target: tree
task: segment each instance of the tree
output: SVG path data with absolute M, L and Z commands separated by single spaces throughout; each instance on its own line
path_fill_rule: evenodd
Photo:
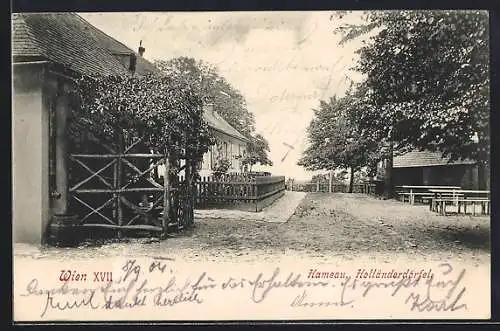
M 357 107 L 362 128 L 373 132 L 377 139 L 386 140 L 394 151 L 413 149 L 441 151 L 450 161 L 469 158 L 476 160 L 482 169 L 480 182 L 481 188 L 487 185 L 484 174 L 488 173 L 490 144 L 489 111 L 489 65 L 488 14 L 483 11 L 381 11 L 364 14 L 365 25 L 344 25 L 339 28 L 346 42 L 370 31 L 375 32 L 369 43 L 359 49 L 360 60 L 354 69 L 364 74 L 366 79 L 360 87 L 363 92 Z
M 267 165 L 272 166 L 273 162 L 269 158 L 267 154 L 270 151 L 268 142 L 262 135 L 258 134 L 251 137 L 249 143 L 247 143 L 247 151 L 245 156 L 242 160 L 242 165 L 249 165 L 250 169 L 248 170 L 251 171 L 252 170 L 252 166 L 258 163 L 262 165 Z
M 219 114 L 232 126 L 250 140 L 250 142 L 247 147 L 248 153 L 243 163 L 251 166 L 257 163 L 264 165 L 273 165 L 267 154 L 269 151 L 269 145 L 266 139 L 261 135 L 255 133 L 255 119 L 253 114 L 248 110 L 246 101 L 242 94 L 229 83 L 224 77 L 220 75 L 217 68 L 211 64 L 186 57 L 180 57 L 165 61 L 156 61 L 155 64 L 163 73 L 189 76 L 191 80 L 197 82 L 200 96 L 201 94 L 203 101 L 212 103 L 215 111 Z
M 205 102 L 211 102 L 214 106 L 214 110 L 224 118 L 227 122 L 241 133 L 248 138 L 252 135 L 255 129 L 255 119 L 253 114 L 248 110 L 245 99 L 241 93 L 233 87 L 224 77 L 220 75 L 217 68 L 210 64 L 202 61 L 196 61 L 195 59 L 186 57 L 180 57 L 165 61 L 161 60 L 155 61 L 155 65 L 164 73 L 175 73 L 190 76 L 192 80 L 198 82 L 200 91 L 199 92 Z
M 298 165 L 306 167 L 309 170 L 323 170 L 350 169 L 350 177 L 349 192 L 352 192 L 355 175 L 360 169 L 366 166 L 373 167 L 374 163 L 378 160 L 378 144 L 376 140 L 370 139 L 369 135 L 364 135 L 360 128 L 359 121 L 352 115 L 355 114 L 353 108 L 355 95 L 348 93 L 347 96 L 339 99 L 334 97 L 330 98 L 329 102 L 320 101 L 320 108 L 314 110 L 314 116 L 308 128 L 309 147 L 305 151 L 303 157 L 299 160 Z
M 85 142 L 89 134 L 104 143 L 115 144 L 117 136 L 124 134 L 129 137 L 142 138 L 145 148 L 162 153 L 167 147 L 171 155 L 184 159 L 188 155 L 196 161 L 202 160 L 203 155 L 214 142 L 209 133 L 208 126 L 202 121 L 202 103 L 201 98 L 197 93 L 196 84 L 188 78 L 180 75 L 151 75 L 144 77 L 83 77 L 77 81 L 76 87 L 73 92 L 75 104 L 73 108 L 73 115 L 70 119 L 70 135 L 73 148 L 81 150 L 86 147 Z

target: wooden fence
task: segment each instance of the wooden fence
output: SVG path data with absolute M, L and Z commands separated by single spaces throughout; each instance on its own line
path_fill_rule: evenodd
M 258 212 L 285 194 L 285 176 L 259 176 L 233 175 L 221 178 L 207 177 L 202 177 L 201 180 L 196 182 L 195 207 L 199 209 L 213 208 L 230 209 L 234 209 Z
M 312 192 L 317 192 L 330 193 L 329 183 L 307 183 L 303 184 L 295 183 L 291 183 L 287 189 L 291 191 Z M 353 193 L 375 194 L 376 185 L 372 183 L 365 183 L 361 184 L 353 184 Z M 349 185 L 343 184 L 332 184 L 331 191 L 333 193 L 349 193 Z

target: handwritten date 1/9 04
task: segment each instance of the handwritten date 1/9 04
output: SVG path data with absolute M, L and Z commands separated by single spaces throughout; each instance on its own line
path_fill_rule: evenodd
M 86 273 L 77 272 L 76 270 L 68 270 L 62 269 L 59 278 L 60 281 L 66 282 L 70 281 L 75 282 L 86 282 L 91 279 L 94 282 L 113 282 L 113 273 L 109 271 L 102 271 L 92 272 L 92 278 L 88 278 Z

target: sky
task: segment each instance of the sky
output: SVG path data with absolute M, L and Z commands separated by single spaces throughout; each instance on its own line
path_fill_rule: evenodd
M 144 57 L 151 61 L 158 59 L 167 60 L 174 57 L 187 56 L 212 63 L 218 67 L 220 73 L 245 96 L 249 110 L 255 115 L 257 133 L 261 133 L 269 142 L 270 148 L 269 155 L 274 164 L 272 168 L 254 166 L 254 170 L 269 170 L 274 174 L 306 180 L 314 174 L 296 165 L 307 145 L 307 128 L 313 116 L 313 108 L 318 106 L 320 100 L 326 100 L 335 95 L 341 96 L 353 81 L 360 81 L 360 75 L 350 70 L 356 61 L 355 50 L 360 47 L 361 41 L 352 42 L 340 47 L 338 43 L 341 37 L 333 33 L 339 21 L 331 18 L 332 12 L 173 12 L 121 13 L 79 13 L 83 18 L 106 33 L 133 49 L 137 50 L 141 41 L 146 50 Z M 357 13 L 342 19 L 351 23 L 361 22 Z M 295 148 L 289 150 L 285 143 Z

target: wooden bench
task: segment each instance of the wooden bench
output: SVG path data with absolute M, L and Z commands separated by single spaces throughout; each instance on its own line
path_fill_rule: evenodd
M 480 204 L 481 208 L 480 215 L 490 215 L 491 211 L 491 203 L 489 198 L 472 198 L 463 197 L 459 198 L 432 198 L 432 211 L 438 212 L 438 213 L 446 217 L 446 206 L 456 204 L 458 214 L 462 214 L 462 206 L 463 208 L 463 214 L 467 214 L 467 206 L 472 204 L 472 215 L 474 216 L 478 214 L 476 211 L 476 205 Z
M 436 194 L 431 192 L 431 196 L 429 200 L 429 208 L 431 211 L 435 211 L 435 206 L 436 202 L 440 199 L 444 199 L 445 200 L 451 204 L 457 206 L 460 199 L 462 199 L 465 197 L 464 193 L 457 193 L 459 192 L 451 193 L 441 193 L 437 196 Z

